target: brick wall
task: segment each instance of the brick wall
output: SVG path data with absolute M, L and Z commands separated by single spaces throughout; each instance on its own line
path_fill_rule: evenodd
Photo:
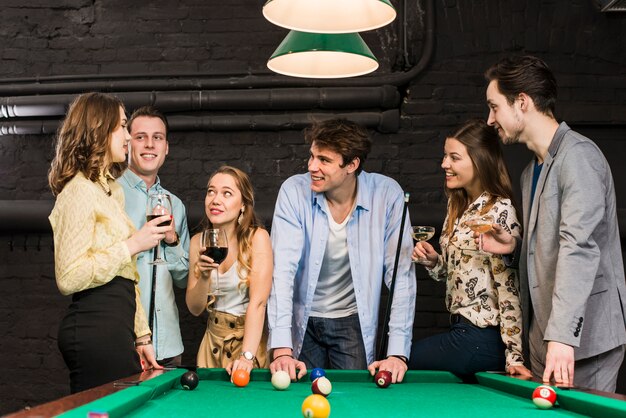
M 411 214 L 415 223 L 445 202 L 439 165 L 445 133 L 468 117 L 485 116 L 483 70 L 502 54 L 527 52 L 542 56 L 555 71 L 560 82 L 558 115 L 580 130 L 590 132 L 606 152 L 616 178 L 619 208 L 626 208 L 623 160 L 626 156 L 626 47 L 626 14 L 601 14 L 592 0 L 497 1 L 435 0 L 435 52 L 426 70 L 404 88 L 400 131 L 392 134 L 372 133 L 375 144 L 365 169 L 380 172 L 396 178 L 422 210 Z M 26 5 L 15 0 L 1 0 L 3 20 L 0 30 L 0 80 L 42 76 L 177 73 L 228 75 L 268 74 L 264 63 L 287 32 L 264 21 L 260 9 L 264 1 L 138 0 L 130 8 L 128 1 L 32 0 Z M 55 285 L 50 233 L 16 233 L 0 232 L 0 371 L 0 414 L 67 395 L 67 373 L 56 347 L 57 325 L 70 299 L 60 296 Z M 190 206 L 202 200 L 208 174 L 223 163 L 235 164 L 252 175 L 260 204 L 271 208 L 282 180 L 305 169 L 307 150 L 298 131 L 271 132 L 173 132 L 170 138 L 170 154 L 160 176 L 168 187 Z M 51 156 L 51 136 L 9 135 L 0 137 L 0 200 L 48 200 L 53 198 L 46 187 L 46 174 Z M 381 62 L 381 75 L 415 65 L 423 48 L 426 1 L 422 1 L 407 2 L 408 35 L 408 62 L 402 61 L 400 22 L 363 36 Z M 419 337 L 441 331 L 448 325 L 443 303 L 444 285 L 426 279 L 420 267 L 415 335 Z M 187 313 L 182 292 L 177 293 L 186 348 L 184 361 L 192 364 L 204 327 L 204 318 L 196 318 Z M 515 179 L 530 157 L 523 147 L 510 147 L 505 150 Z

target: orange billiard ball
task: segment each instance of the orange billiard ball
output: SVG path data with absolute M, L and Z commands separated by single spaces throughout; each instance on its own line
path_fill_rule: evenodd
M 249 372 L 243 369 L 236 369 L 232 374 L 232 383 L 239 387 L 244 387 L 248 384 L 250 379 L 250 375 Z

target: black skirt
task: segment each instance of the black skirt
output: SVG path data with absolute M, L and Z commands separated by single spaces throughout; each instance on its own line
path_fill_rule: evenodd
M 69 311 L 60 324 L 58 339 L 58 345 L 70 373 L 70 388 L 73 393 L 94 387 L 141 372 L 140 360 L 134 346 L 135 337 L 134 322 L 136 307 L 134 282 L 121 277 L 116 277 L 107 284 L 80 292 L 73 295 Z

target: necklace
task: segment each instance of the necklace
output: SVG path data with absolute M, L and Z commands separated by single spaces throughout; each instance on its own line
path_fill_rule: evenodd
M 104 187 L 106 186 L 99 181 L 97 181 L 97 183 L 107 196 L 111 196 L 112 193 L 110 187 Z

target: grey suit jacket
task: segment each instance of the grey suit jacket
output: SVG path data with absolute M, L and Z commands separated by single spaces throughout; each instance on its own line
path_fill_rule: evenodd
M 532 312 L 544 334 L 544 341 L 557 341 L 575 347 L 575 359 L 579 360 L 599 354 L 626 343 L 626 288 L 617 217 L 614 184 L 609 165 L 599 148 L 589 139 L 571 130 L 565 123 L 561 123 L 550 145 L 537 185 L 532 206 L 530 201 L 534 161 L 527 166 L 521 177 L 524 219 L 524 238 L 522 242 L 520 262 L 520 281 L 525 334 L 529 331 L 530 316 L 529 303 L 532 303 Z

